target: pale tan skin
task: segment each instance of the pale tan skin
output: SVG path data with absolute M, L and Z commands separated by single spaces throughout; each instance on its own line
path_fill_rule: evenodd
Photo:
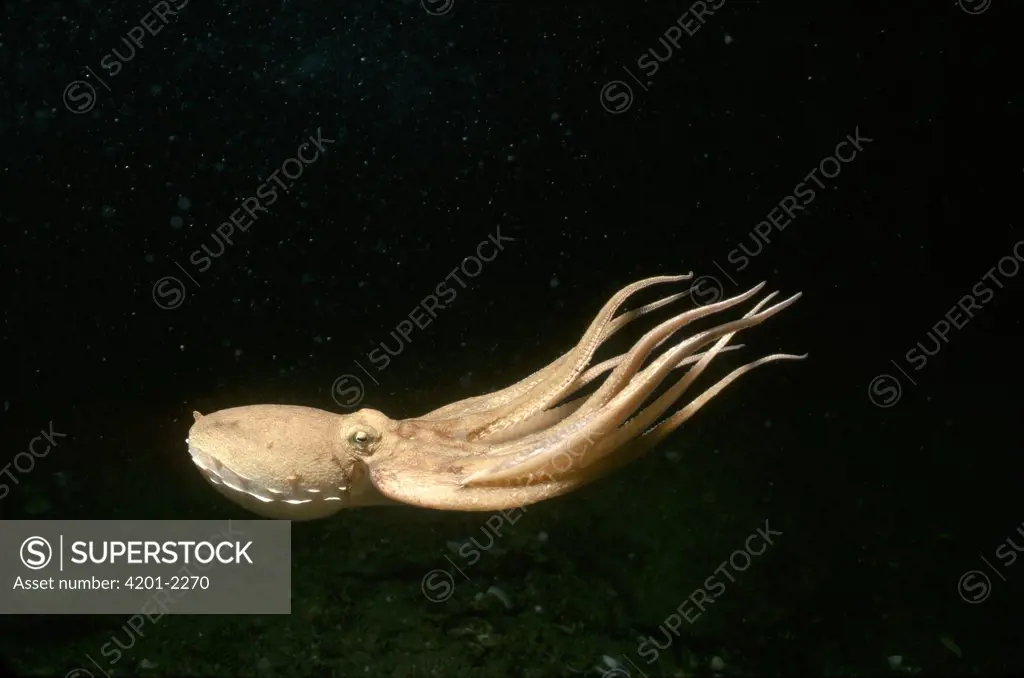
M 627 323 L 687 295 L 684 291 L 613 317 L 630 296 L 651 285 L 689 280 L 691 275 L 650 277 L 627 286 L 605 304 L 576 346 L 550 364 L 508 388 L 447 405 L 415 419 L 393 420 L 373 408 L 341 415 L 303 406 L 257 405 L 227 409 L 196 417 L 188 438 L 190 454 L 205 476 L 224 496 L 265 517 L 299 520 L 322 518 L 346 508 L 397 502 L 435 509 L 487 511 L 520 507 L 572 491 L 646 453 L 740 375 L 766 362 L 806 357 L 774 353 L 738 368 L 659 422 L 658 418 L 677 401 L 737 331 L 753 327 L 794 303 L 800 294 L 765 308 L 776 293 L 766 296 L 744 316 L 681 339 L 674 333 L 693 321 L 734 307 L 758 294 L 764 282 L 743 294 L 678 314 L 644 334 L 628 352 L 586 369 L 599 346 Z M 566 398 L 610 370 L 602 385 L 587 396 L 564 403 Z M 641 407 L 658 385 L 683 366 L 673 385 L 645 407 Z M 669 340 L 674 344 L 643 367 L 655 349 Z

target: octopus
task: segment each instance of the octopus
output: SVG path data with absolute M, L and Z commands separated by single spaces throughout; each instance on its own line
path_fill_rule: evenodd
M 619 469 L 652 449 L 740 376 L 767 362 L 803 359 L 806 355 L 772 354 L 745 364 L 685 400 L 684 396 L 717 355 L 740 346 L 726 346 L 736 333 L 756 326 L 795 303 L 800 293 L 770 305 L 777 293 L 767 294 L 742 316 L 687 335 L 679 331 L 702 319 L 715 317 L 760 295 L 764 282 L 738 295 L 682 311 L 646 332 L 625 353 L 591 365 L 596 352 L 607 340 L 629 324 L 690 294 L 690 289 L 620 313 L 629 298 L 651 286 L 690 280 L 692 274 L 649 277 L 624 287 L 605 303 L 575 346 L 534 373 L 504 389 L 454 402 L 415 418 L 395 420 L 370 407 L 342 415 L 306 406 L 262 404 L 228 408 L 205 415 L 196 412 L 186 441 L 193 463 L 219 492 L 255 514 L 268 518 L 307 520 L 329 517 L 345 508 L 399 503 L 440 510 L 491 511 L 517 508 L 565 494 Z

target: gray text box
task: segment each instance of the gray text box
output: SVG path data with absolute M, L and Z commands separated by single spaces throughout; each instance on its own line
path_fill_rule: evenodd
M 48 521 L 0 521 L 0 614 L 289 614 L 291 594 L 291 525 L 289 521 L 252 520 L 238 521 L 168 520 L 56 520 Z

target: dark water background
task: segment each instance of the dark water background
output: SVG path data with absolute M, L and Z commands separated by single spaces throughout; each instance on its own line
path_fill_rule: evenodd
M 1020 639 L 1024 570 L 1012 548 L 1024 544 L 1019 391 L 1024 248 L 1019 209 L 1021 92 L 1010 2 L 821 3 L 812 7 L 727 0 L 700 23 L 688 3 L 250 2 L 190 2 L 162 24 L 150 4 L 12 2 L 0 14 L 0 211 L 4 308 L 2 459 L 8 465 L 43 428 L 66 435 L 0 498 L 3 518 L 246 518 L 202 481 L 185 452 L 192 411 L 266 402 L 303 404 L 342 413 L 331 387 L 345 373 L 364 377 L 363 404 L 400 419 L 512 383 L 570 348 L 609 295 L 639 277 L 689 271 L 728 296 L 759 282 L 804 298 L 743 339 L 745 350 L 716 359 L 719 372 L 770 351 L 809 352 L 807 361 L 766 366 L 740 380 L 645 459 L 589 488 L 533 507 L 494 535 L 485 514 L 435 512 L 405 507 L 354 510 L 293 528 L 293 596 L 290 616 L 167 616 L 131 635 L 122 616 L 5 617 L 0 624 L 0 655 L 22 675 L 61 675 L 82 666 L 95 675 L 424 676 L 574 676 L 1008 674 L 1024 670 Z M 312 134 L 325 149 L 223 253 L 215 232 Z M 670 615 L 766 521 L 781 534 L 697 620 L 669 623 Z M 414 329 L 384 371 L 368 358 L 404 318 L 460 265 L 464 285 L 427 327 Z M 445 602 L 431 602 L 421 592 L 423 576 L 470 539 L 485 547 Z M 469 256 L 499 232 L 503 248 L 478 270 Z M 779 228 L 779 202 L 803 190 L 802 210 Z M 146 18 L 152 30 L 132 52 L 123 39 Z M 218 254 L 204 271 L 190 257 L 204 246 Z M 100 650 L 124 646 L 115 662 Z M 976 302 L 972 317 L 954 308 Z

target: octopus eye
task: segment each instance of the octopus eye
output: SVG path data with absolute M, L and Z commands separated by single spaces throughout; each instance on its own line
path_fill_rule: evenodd
M 370 437 L 368 433 L 364 431 L 360 430 L 354 432 L 350 437 L 351 442 L 356 445 L 360 446 L 365 445 L 369 441 Z

